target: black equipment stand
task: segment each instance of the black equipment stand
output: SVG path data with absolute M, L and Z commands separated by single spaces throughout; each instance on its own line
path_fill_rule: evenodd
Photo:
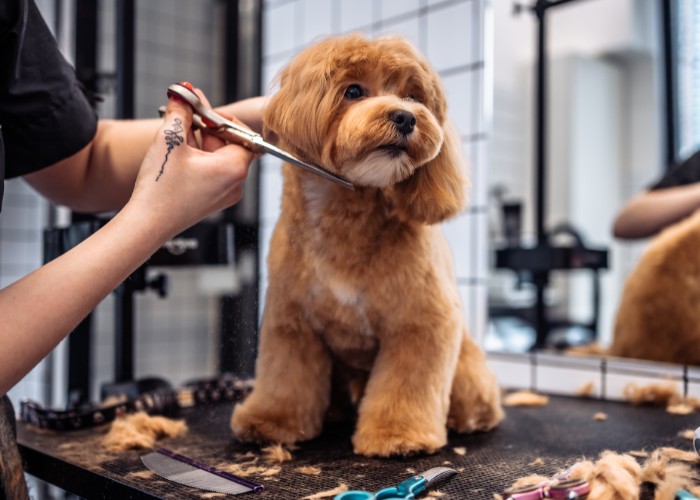
M 608 267 L 608 249 L 594 249 L 586 248 L 580 236 L 573 231 L 573 235 L 577 241 L 575 245 L 569 246 L 555 245 L 553 235 L 545 228 L 547 167 L 546 163 L 547 73 L 546 40 L 546 14 L 548 9 L 570 3 L 575 0 L 538 0 L 529 8 L 536 16 L 538 21 L 537 44 L 537 58 L 535 88 L 535 119 L 536 123 L 535 140 L 535 227 L 537 240 L 535 248 L 523 247 L 519 242 L 496 250 L 496 268 L 510 269 L 530 280 L 535 288 L 535 299 L 533 321 L 537 339 L 531 349 L 544 347 L 548 335 L 553 325 L 548 318 L 545 300 L 545 292 L 550 282 L 550 275 L 553 270 L 591 269 L 594 274 L 594 318 L 591 324 L 597 327 L 597 319 L 599 292 L 598 271 Z M 515 13 L 519 13 L 523 7 L 516 3 Z

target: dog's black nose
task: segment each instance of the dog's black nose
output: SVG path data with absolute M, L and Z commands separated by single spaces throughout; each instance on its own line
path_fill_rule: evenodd
M 415 116 L 411 113 L 407 111 L 403 110 L 394 110 L 389 113 L 389 119 L 394 123 L 396 128 L 401 134 L 406 135 L 410 134 L 413 131 L 416 124 L 416 120 Z

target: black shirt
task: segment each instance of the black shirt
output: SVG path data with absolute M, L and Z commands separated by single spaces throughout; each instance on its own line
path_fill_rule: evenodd
M 62 56 L 54 38 L 45 23 L 33 0 L 0 0 L 0 175 L 3 179 L 24 175 L 48 166 L 77 152 L 89 143 L 96 131 L 97 117 L 75 76 L 74 70 Z M 2 189 L 0 185 L 0 204 L 2 199 Z
M 650 187 L 650 190 L 654 190 L 668 188 L 700 182 L 700 151 L 698 151 L 682 162 L 670 168 L 662 178 Z

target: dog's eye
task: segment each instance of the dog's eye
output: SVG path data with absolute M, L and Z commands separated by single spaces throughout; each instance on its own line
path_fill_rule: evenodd
M 344 97 L 348 99 L 358 99 L 364 96 L 364 92 L 361 86 L 356 84 L 353 84 L 348 87 L 345 92 Z

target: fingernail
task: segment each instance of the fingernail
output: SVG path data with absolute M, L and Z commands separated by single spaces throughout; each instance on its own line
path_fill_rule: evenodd
M 192 84 L 186 81 L 183 81 L 178 84 L 184 87 L 193 92 L 194 92 L 194 88 Z
M 207 127 L 212 128 L 218 128 L 218 125 L 205 117 L 201 117 L 202 121 Z
M 185 99 L 184 99 L 175 93 L 169 90 L 167 93 L 168 98 L 171 99 L 185 103 L 186 103 Z

